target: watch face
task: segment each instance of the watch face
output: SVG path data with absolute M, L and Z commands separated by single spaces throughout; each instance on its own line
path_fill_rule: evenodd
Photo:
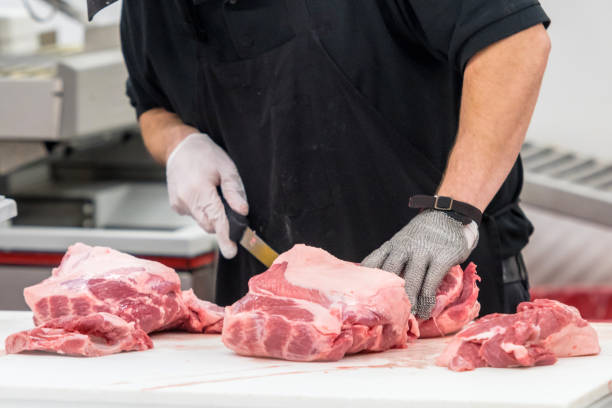
M 87 0 L 88 16 L 89 20 L 92 21 L 91 20 L 96 13 L 107 6 L 117 1 L 118 0 Z

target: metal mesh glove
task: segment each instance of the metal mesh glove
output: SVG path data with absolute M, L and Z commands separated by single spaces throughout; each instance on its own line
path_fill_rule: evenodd
M 181 215 L 191 215 L 205 231 L 216 234 L 220 252 L 226 258 L 233 258 L 237 252 L 237 245 L 229 239 L 229 223 L 224 208 L 217 191 L 217 186 L 221 186 L 221 191 L 230 207 L 235 211 L 243 215 L 248 215 L 248 205 L 245 190 L 237 169 L 234 163 L 223 149 L 213 142 L 207 135 L 198 133 L 189 135 L 174 148 L 167 161 L 166 171 L 168 190 L 171 207 Z
M 465 261 L 478 242 L 478 229 L 475 221 L 466 226 L 441 211 L 433 210 L 426 210 L 418 215 L 388 241 L 364 259 L 362 265 L 367 267 L 378 268 L 397 274 L 405 279 L 405 289 L 413 306 L 413 311 L 419 318 L 426 319 L 430 317 L 435 304 L 435 297 L 438 286 L 451 267 Z

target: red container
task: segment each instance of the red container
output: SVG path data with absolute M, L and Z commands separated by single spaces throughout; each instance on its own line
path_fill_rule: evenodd
M 603 321 L 612 322 L 612 286 L 607 286 L 585 287 L 579 286 L 549 287 L 541 286 L 530 289 L 532 299 L 543 298 L 557 300 L 565 304 L 576 307 L 580 312 L 583 318 L 594 321 Z

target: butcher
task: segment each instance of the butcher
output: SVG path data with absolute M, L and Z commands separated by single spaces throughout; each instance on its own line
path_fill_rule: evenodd
M 265 270 L 264 266 L 229 239 L 227 220 L 220 193 L 235 211 L 248 216 L 250 226 L 274 248 L 283 252 L 299 242 L 323 248 L 340 258 L 387 270 L 405 278 L 405 288 L 417 317 L 426 318 L 431 314 L 438 285 L 451 266 L 473 260 L 479 267 L 481 313 L 514 312 L 518 303 L 529 299 L 527 274 L 521 253 L 534 229 L 518 204 L 524 176 L 519 153 L 535 106 L 551 46 L 546 30 L 550 20 L 536 0 L 124 0 L 120 25 L 122 46 L 128 71 L 127 92 L 138 117 L 144 143 L 153 157 L 166 166 L 169 201 L 176 212 L 193 217 L 205 231 L 216 234 L 220 252 L 216 287 L 217 303 L 227 306 L 245 294 L 249 278 Z M 111 0 L 88 0 L 90 18 Z

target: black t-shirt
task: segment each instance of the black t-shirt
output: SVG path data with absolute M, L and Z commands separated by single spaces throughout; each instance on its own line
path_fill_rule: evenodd
M 470 57 L 492 43 L 537 24 L 548 25 L 549 20 L 537 0 L 304 0 L 325 50 L 337 66 L 359 91 L 394 128 L 423 152 L 438 169 L 444 169 L 457 132 L 463 72 Z M 161 107 L 178 114 L 183 121 L 209 134 L 215 141 L 224 146 L 222 130 L 197 108 L 195 84 L 198 75 L 197 42 L 195 31 L 215 44 L 217 52 L 209 56 L 220 61 L 237 61 L 250 58 L 280 46 L 291 39 L 292 34 L 283 23 L 285 2 L 278 0 L 238 0 L 229 2 L 222 0 L 124 0 L 121 22 L 122 46 L 129 73 L 127 91 L 138 115 L 152 108 Z M 507 230 L 500 237 L 505 256 L 515 255 L 526 243 L 531 227 L 515 220 L 502 227 Z M 508 204 L 518 198 L 522 182 L 522 171 L 518 160 L 503 189 L 492 203 Z M 186 5 L 200 14 L 197 28 L 186 11 Z M 257 13 L 256 8 L 267 9 L 266 13 Z M 489 208 L 491 214 L 501 208 Z

